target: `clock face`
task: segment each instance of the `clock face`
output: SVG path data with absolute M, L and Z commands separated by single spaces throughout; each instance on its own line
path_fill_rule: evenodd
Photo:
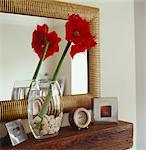
M 76 127 L 81 128 L 88 128 L 89 123 L 90 125 L 91 119 L 91 115 L 87 109 L 83 108 L 79 108 L 75 110 L 71 120 L 73 120 L 73 125 L 74 123 Z
M 78 119 L 77 117 L 78 121 L 78 124 L 82 125 L 86 124 L 87 120 L 87 118 L 88 118 L 86 113 L 84 111 L 80 111 L 79 113 L 78 111 L 78 117 L 77 115 Z

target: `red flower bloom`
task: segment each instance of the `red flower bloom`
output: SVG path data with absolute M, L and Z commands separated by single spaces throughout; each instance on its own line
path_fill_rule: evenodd
M 61 40 L 62 39 L 58 37 L 55 31 L 51 32 L 48 32 L 48 30 L 49 30 L 47 25 L 45 24 L 41 26 L 39 25 L 37 25 L 37 29 L 33 32 L 32 47 L 39 57 L 40 58 L 41 58 L 43 51 L 47 43 L 49 43 L 49 44 L 46 54 L 44 58 L 44 60 L 49 56 L 53 55 L 54 53 L 59 51 L 59 47 L 58 44 Z
M 96 44 L 97 43 L 93 40 L 90 39 L 92 38 L 88 38 L 88 40 L 86 41 L 81 41 L 80 43 L 73 45 L 72 45 L 70 53 L 71 57 L 73 58 L 75 54 L 86 51 L 86 50 L 91 48 L 95 46 Z
M 74 42 L 72 43 L 76 44 L 71 47 L 71 51 L 70 54 L 72 58 L 73 58 L 73 57 L 76 53 L 83 52 L 87 49 L 94 47 L 96 44 L 95 40 L 94 42 L 94 37 L 95 36 L 91 35 L 89 27 L 89 22 L 88 24 L 87 20 L 83 19 L 77 14 L 78 15 L 72 14 L 74 15 L 69 16 L 68 21 L 66 24 L 66 40 L 69 42 Z

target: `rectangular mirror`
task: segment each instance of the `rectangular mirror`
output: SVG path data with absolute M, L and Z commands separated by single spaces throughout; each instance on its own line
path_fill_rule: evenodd
M 90 29 L 91 33 L 96 36 L 97 45 L 93 48 L 88 51 L 88 53 L 81 56 L 75 58 L 73 61 L 69 60 L 72 67 L 64 67 L 65 71 L 71 74 L 68 85 L 66 81 L 66 86 L 72 85 L 73 87 L 72 89 L 66 88 L 66 94 L 69 96 L 63 96 L 62 99 L 63 104 L 64 112 L 68 112 L 77 107 L 82 107 L 91 108 L 92 105 L 91 100 L 92 97 L 100 97 L 100 91 L 101 93 L 100 84 L 100 55 L 99 32 L 99 9 L 91 7 L 74 4 L 50 0 L 0 0 L 0 12 L 7 14 L 4 15 L 11 15 L 17 14 L 17 16 L 26 18 L 31 15 L 34 18 L 39 18 L 37 23 L 31 19 L 27 21 L 28 25 L 22 21 L 23 26 L 31 26 L 31 29 L 27 29 L 28 31 L 28 38 L 23 36 L 24 27 L 23 27 L 19 27 L 20 31 L 19 35 L 23 35 L 18 39 L 18 43 L 20 38 L 24 38 L 22 44 L 17 44 L 12 51 L 10 43 L 0 45 L 0 61 L 1 65 L 0 76 L 0 92 L 5 94 L 0 96 L 1 100 L 0 103 L 2 107 L 1 112 L 0 120 L 8 120 L 18 118 L 23 118 L 27 116 L 27 100 L 15 101 L 4 101 L 8 94 L 8 90 L 10 94 L 10 92 L 15 80 L 22 80 L 31 78 L 33 71 L 35 65 L 38 60 L 31 47 L 31 34 L 36 24 L 44 22 L 48 22 L 48 18 L 52 18 L 53 24 L 56 18 L 60 23 L 57 23 L 56 28 L 58 28 L 59 24 L 63 23 L 63 25 L 68 18 L 68 15 L 74 14 L 78 14 L 82 17 L 89 21 Z M 17 114 L 13 111 L 13 115 L 8 115 L 5 110 L 11 110 L 13 105 L 13 109 L 17 109 L 22 103 L 24 111 Z M 49 71 L 48 64 L 46 64 L 51 62 L 47 62 L 44 65 L 41 76 L 43 77 L 46 72 L 45 68 L 48 68 L 48 77 L 51 72 Z M 10 64 L 8 62 L 12 56 L 16 59 L 11 59 L 11 63 L 13 62 L 18 68 L 14 71 L 14 66 L 10 68 Z M 80 65 L 84 71 L 76 67 L 79 60 L 82 60 L 86 62 Z M 18 58 L 13 52 L 14 50 L 21 55 L 25 57 L 22 59 Z M 15 33 L 12 32 L 9 38 L 15 41 Z M 21 71 L 19 71 L 19 66 L 23 66 L 22 69 L 23 76 L 21 76 Z M 14 27 L 15 22 L 11 20 L 11 27 Z M 1 43 L 5 43 L 4 37 L 5 37 L 4 32 L 2 30 L 4 36 L 1 37 L 4 41 Z M 27 59 L 25 55 L 31 56 L 31 59 Z M 23 65 L 18 65 L 17 62 L 23 63 Z M 65 76 L 60 73 L 60 78 Z M 63 30 L 59 30 L 60 34 L 62 34 Z M 8 78 L 11 79 L 9 83 L 7 80 Z M 3 50 L 2 46 L 7 47 Z M 6 28 L 4 24 L 2 28 Z M 8 88 L 5 84 L 9 84 Z M 24 50 L 21 49 L 24 45 Z M 84 83 L 83 77 L 84 76 L 85 81 Z M 85 94 L 78 94 L 80 93 L 87 93 Z M 59 59 L 56 56 L 55 59 Z M 54 58 L 50 58 L 50 61 Z M 15 75 L 17 77 L 11 77 Z M 12 20 L 13 17 L 9 18 Z M 7 71 L 5 70 L 7 67 Z

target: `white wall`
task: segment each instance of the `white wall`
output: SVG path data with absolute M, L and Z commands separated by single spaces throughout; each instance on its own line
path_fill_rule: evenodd
M 136 127 L 136 95 L 135 86 L 136 88 L 135 81 L 135 61 L 134 26 L 134 0 L 81 0 L 77 2 L 76 0 L 59 0 L 62 1 L 71 2 L 100 8 L 100 28 L 101 62 L 101 76 L 102 96 L 117 96 L 119 99 L 119 119 L 127 121 L 134 123 L 134 126 Z M 136 141 L 136 128 L 134 129 L 134 145 L 133 149 L 135 149 Z
M 137 150 L 146 150 L 146 101 L 146 91 L 146 66 L 145 68 L 146 60 L 146 47 L 145 40 L 146 40 L 144 37 L 146 34 L 146 12 L 146 2 L 144 5 L 144 0 L 135 0 L 135 43 L 136 61 L 136 90 L 137 88 L 136 97 L 137 115 Z
M 117 96 L 119 100 L 119 119 L 127 121 L 134 123 L 134 143 L 133 150 L 136 146 L 136 110 L 135 77 L 135 62 L 134 31 L 134 5 L 133 1 L 128 0 L 126 1 L 109 1 L 100 5 L 101 11 L 101 40 L 102 74 L 102 96 Z

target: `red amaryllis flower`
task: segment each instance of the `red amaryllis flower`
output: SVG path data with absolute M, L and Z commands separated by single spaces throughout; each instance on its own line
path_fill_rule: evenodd
M 85 41 L 83 40 L 80 42 L 74 45 L 72 45 L 70 53 L 71 57 L 73 58 L 75 54 L 82 52 L 84 52 L 86 50 L 91 48 L 96 45 L 96 42 L 90 38 L 87 38 L 89 39 Z
M 66 39 L 68 42 L 65 48 L 57 66 L 53 75 L 52 80 L 52 81 L 56 80 L 60 69 L 66 55 L 68 51 L 70 46 L 71 46 L 71 50 L 70 54 L 72 58 L 76 53 L 83 52 L 87 49 L 91 48 L 96 45 L 96 42 L 94 40 L 94 36 L 92 36 L 89 30 L 89 23 L 84 19 L 83 19 L 78 15 L 72 14 L 74 15 L 69 16 L 68 22 L 66 24 Z M 49 41 L 49 43 L 51 39 L 52 42 L 52 39 L 47 36 L 42 36 L 42 34 L 46 34 L 47 31 L 48 33 L 48 29 L 45 28 L 47 27 L 41 27 L 45 30 L 41 29 L 41 31 L 38 36 L 39 38 L 35 41 L 39 43 L 38 49 L 39 47 L 42 51 L 42 46 L 44 49 L 44 45 Z M 48 106 L 51 99 L 51 92 L 48 92 L 48 94 L 41 108 L 41 110 L 38 116 L 41 118 L 45 117 L 44 116 L 48 111 Z M 41 122 L 42 121 L 38 122 L 36 127 L 40 127 L 41 126 Z M 34 76 L 36 80 L 36 75 L 34 75 Z M 39 30 L 40 28 L 40 27 L 38 28 Z M 59 41 L 58 39 L 57 43 Z M 73 43 L 74 45 L 71 44 Z M 37 73 L 38 75 L 38 70 Z M 50 43 L 49 44 L 50 47 Z
M 94 40 L 95 37 L 90 33 L 89 23 L 86 19 L 82 19 L 77 13 L 77 15 L 73 14 L 70 17 L 69 15 L 68 22 L 66 24 L 66 40 L 69 42 L 74 42 L 72 43 L 76 44 L 71 47 L 71 52 L 70 52 L 72 59 L 73 57 L 76 53 L 83 52 L 87 49 L 94 47 L 96 44 L 96 42 Z
M 44 60 L 49 56 L 53 55 L 54 53 L 59 51 L 59 47 L 58 44 L 61 40 L 62 39 L 58 37 L 55 31 L 51 32 L 48 32 L 49 30 L 47 25 L 45 24 L 41 26 L 39 25 L 37 25 L 37 29 L 33 32 L 32 47 L 39 57 L 40 58 L 41 58 L 43 51 L 47 43 L 49 44 L 46 54 L 44 58 Z

